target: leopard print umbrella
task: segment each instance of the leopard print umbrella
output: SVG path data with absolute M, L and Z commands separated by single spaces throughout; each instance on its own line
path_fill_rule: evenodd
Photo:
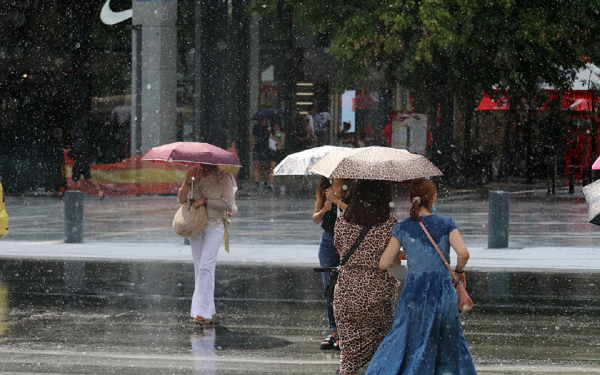
M 439 176 L 443 174 L 436 166 L 423 156 L 411 153 L 406 150 L 376 146 L 353 149 L 348 152 L 340 153 L 330 153 L 312 166 L 309 170 L 315 173 L 331 178 L 365 179 L 399 181 L 404 181 L 422 177 Z

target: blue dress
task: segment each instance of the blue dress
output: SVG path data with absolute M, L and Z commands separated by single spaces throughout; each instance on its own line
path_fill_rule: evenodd
M 397 238 L 406 253 L 408 270 L 402 294 L 398 302 L 392 328 L 378 348 L 368 367 L 366 375 L 380 375 L 384 374 L 403 375 L 465 375 L 476 374 L 474 363 L 461 327 L 456 293 L 453 287 L 450 273 L 437 252 L 418 223 L 410 218 L 395 225 L 392 235 Z M 450 252 L 449 235 L 456 227 L 454 219 L 435 214 L 421 218 L 424 224 L 448 261 Z

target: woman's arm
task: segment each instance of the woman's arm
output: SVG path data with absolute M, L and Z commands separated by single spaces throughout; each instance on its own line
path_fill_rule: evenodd
M 326 190 L 326 195 L 328 200 L 330 201 L 338 207 L 343 211 L 347 209 L 348 205 L 342 201 L 342 199 L 337 197 L 337 196 L 331 187 Z
M 313 221 L 316 225 L 317 224 L 321 223 L 326 212 L 330 210 L 332 206 L 331 202 L 327 201 L 323 202 L 323 198 L 319 196 L 316 201 L 315 205 L 315 209 L 313 215 Z
M 457 264 L 455 269 L 458 273 L 463 272 L 466 265 L 468 261 L 470 256 L 467 248 L 458 230 L 459 229 L 454 229 L 449 236 L 449 240 L 450 244 L 455 251 L 457 255 Z
M 184 181 L 182 184 L 182 185 L 178 192 L 178 200 L 180 204 L 182 204 L 186 203 L 188 194 L 189 192 L 190 186 Z
M 178 192 L 178 200 L 180 204 L 183 204 L 187 202 L 187 198 L 191 187 L 192 176 L 193 178 L 196 173 L 196 169 L 194 168 L 190 168 L 186 173 L 184 180 L 181 187 Z
M 379 264 L 379 268 L 382 270 L 387 270 L 391 266 L 396 258 L 397 260 L 400 249 L 400 243 L 397 238 L 392 236 L 385 250 L 380 259 Z

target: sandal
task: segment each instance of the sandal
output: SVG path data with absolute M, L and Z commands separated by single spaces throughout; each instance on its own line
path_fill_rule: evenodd
M 330 335 L 330 336 L 322 341 L 320 345 L 320 349 L 325 350 L 332 350 L 330 349 L 336 350 L 340 350 L 339 343 L 339 335 Z
M 212 319 L 209 319 L 198 315 L 193 318 L 194 323 L 197 324 L 204 326 L 211 325 L 213 325 L 215 322 L 214 315 Z
M 100 191 L 102 192 L 98 193 L 98 198 L 97 198 L 99 201 L 105 198 L 105 194 L 104 191 Z

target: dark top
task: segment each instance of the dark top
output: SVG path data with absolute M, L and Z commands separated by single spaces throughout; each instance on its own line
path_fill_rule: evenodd
M 324 214 L 321 224 L 322 229 L 330 234 L 334 235 L 334 229 L 337 218 L 337 206 L 334 204 L 332 204 L 332 208 Z M 348 204 L 349 200 L 349 197 L 342 199 L 342 202 Z
M 269 151 L 269 142 L 270 134 L 268 126 L 262 126 L 259 124 L 255 124 L 253 128 L 252 134 L 253 134 L 255 138 L 254 149 L 260 152 Z
M 74 140 L 72 149 L 68 153 L 69 157 L 76 163 L 81 164 L 91 164 L 92 159 L 88 148 L 87 141 L 82 137 L 76 137 Z

